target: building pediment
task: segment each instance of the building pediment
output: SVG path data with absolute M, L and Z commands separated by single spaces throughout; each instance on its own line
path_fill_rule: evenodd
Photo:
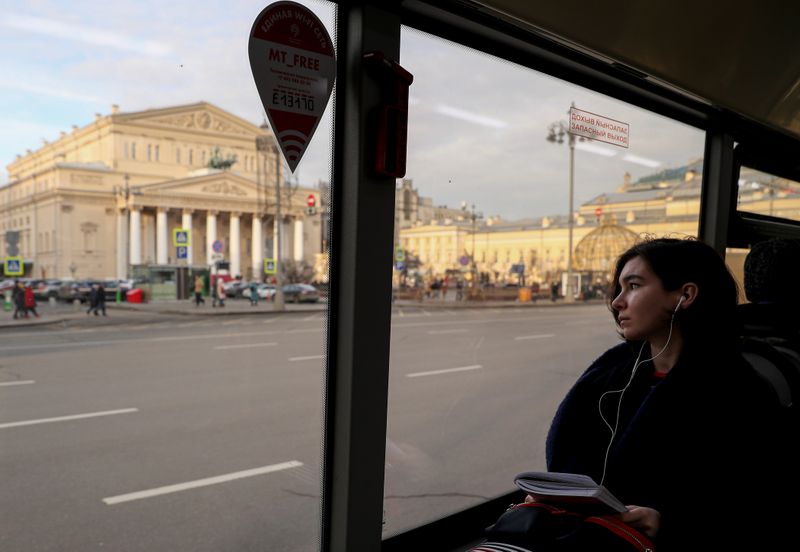
M 265 133 L 257 126 L 247 121 L 206 102 L 167 108 L 146 110 L 138 112 L 119 114 L 113 116 L 115 122 L 173 129 L 179 129 L 197 132 L 254 138 Z
M 260 195 L 264 194 L 263 185 L 261 192 L 257 195 L 257 187 L 255 182 L 235 174 L 222 171 L 216 171 L 211 174 L 200 176 L 145 185 L 138 188 L 145 197 L 151 195 L 167 195 L 177 197 L 186 196 L 225 200 L 238 200 L 255 199 Z

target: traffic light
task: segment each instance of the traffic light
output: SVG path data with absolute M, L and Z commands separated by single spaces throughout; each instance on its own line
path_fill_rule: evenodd
M 6 243 L 6 255 L 10 257 L 14 257 L 19 255 L 19 248 L 18 244 L 19 240 L 19 231 L 14 231 L 8 230 L 5 235 Z

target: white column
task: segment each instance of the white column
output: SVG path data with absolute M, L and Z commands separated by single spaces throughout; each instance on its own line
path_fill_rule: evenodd
M 278 233 L 279 231 L 278 226 L 278 222 L 277 217 L 273 217 L 273 245 L 272 249 L 273 253 L 272 255 L 273 259 L 277 259 L 281 257 L 281 252 L 278 251 Z M 285 237 L 283 241 L 285 242 Z
M 130 265 L 137 265 L 141 264 L 141 210 L 137 209 L 132 209 L 130 213 Z
M 213 244 L 217 237 L 217 226 L 216 211 L 208 211 L 206 219 L 206 245 L 207 255 L 206 264 L 209 265 L 213 264 L 213 258 L 214 253 L 213 248 Z
M 167 211 L 163 209 L 158 209 L 156 216 L 156 263 L 162 265 L 168 263 L 168 236 Z
M 303 221 L 297 217 L 294 222 L 293 257 L 295 261 L 302 261 L 304 253 L 303 230 Z
M 128 256 L 128 217 L 127 210 L 120 208 L 117 212 L 117 238 L 116 242 L 117 252 L 116 272 L 118 280 L 127 278 Z
M 252 257 L 252 279 L 261 281 L 263 272 L 263 245 L 262 222 L 261 218 L 257 215 L 253 215 L 252 222 L 252 249 L 251 253 Z
M 240 229 L 240 217 L 239 213 L 231 213 L 230 218 L 230 266 L 231 272 L 234 277 L 241 274 L 241 255 L 240 246 L 241 242 Z
M 192 210 L 184 210 L 182 214 L 182 221 L 181 225 L 182 229 L 189 231 L 190 243 L 194 243 L 194 236 L 192 236 Z M 193 263 L 193 246 L 191 245 L 187 247 L 187 264 L 191 266 Z

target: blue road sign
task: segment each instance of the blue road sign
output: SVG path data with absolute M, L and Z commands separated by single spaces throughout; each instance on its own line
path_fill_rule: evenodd
M 10 276 L 20 276 L 24 274 L 23 262 L 21 257 L 9 257 L 4 258 L 4 271 L 5 275 Z
M 214 240 L 212 247 L 213 251 L 217 253 L 221 253 L 223 250 L 224 246 L 222 241 L 220 240 L 216 240 L 215 242 Z
M 395 266 L 397 271 L 401 271 L 405 270 L 405 263 L 401 261 L 399 261 L 395 263 Z
M 178 246 L 177 249 L 177 259 L 188 259 L 188 247 L 184 246 Z
M 173 231 L 173 243 L 176 247 L 183 246 L 191 246 L 191 237 L 190 230 L 186 229 L 175 228 Z

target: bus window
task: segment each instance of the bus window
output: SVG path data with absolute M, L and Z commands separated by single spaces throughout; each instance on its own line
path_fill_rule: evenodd
M 618 339 L 604 300 L 615 258 L 643 234 L 696 236 L 703 166 L 704 132 L 572 84 L 406 27 L 402 28 L 401 62 L 414 76 L 410 100 L 408 171 L 397 184 L 393 306 L 385 485 L 385 536 L 390 536 L 511 491 L 515 473 L 544 468 L 544 436 L 561 397 L 590 362 Z M 581 110 L 579 122 L 596 133 L 590 141 L 570 132 L 570 109 L 572 105 Z
M 780 177 L 742 165 L 738 183 L 737 207 L 740 211 L 782 218 L 796 221 L 800 221 L 800 183 L 791 179 Z

